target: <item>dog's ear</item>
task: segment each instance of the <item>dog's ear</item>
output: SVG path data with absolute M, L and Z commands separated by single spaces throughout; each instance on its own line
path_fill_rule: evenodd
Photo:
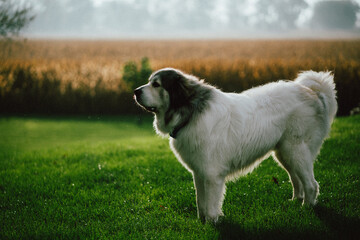
M 164 76 L 162 76 L 162 83 L 165 89 L 168 91 L 170 99 L 170 108 L 175 109 L 179 108 L 189 103 L 191 97 L 194 93 L 194 89 L 192 85 L 188 79 L 182 74 L 175 71 L 170 72 Z

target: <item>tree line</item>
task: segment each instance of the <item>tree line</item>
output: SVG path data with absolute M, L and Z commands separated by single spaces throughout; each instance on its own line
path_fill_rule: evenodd
M 107 1 L 96 7 L 92 0 L 60 1 L 37 0 L 39 8 L 36 14 L 36 18 L 30 26 L 29 31 L 53 34 L 60 32 L 66 34 L 79 33 L 88 34 L 95 33 L 104 35 L 134 33 L 168 32 L 175 29 L 179 31 L 196 31 L 201 32 L 212 31 L 221 29 L 236 32 L 243 30 L 272 31 L 285 31 L 294 30 L 299 27 L 298 20 L 305 11 L 312 10 L 314 14 L 306 21 L 307 28 L 324 29 L 352 29 L 356 27 L 357 15 L 360 6 L 354 1 L 339 1 L 329 0 L 316 2 L 315 6 L 310 5 L 304 0 L 259 0 L 255 2 L 231 0 L 224 2 L 220 6 L 216 0 L 175 0 L 163 2 L 155 0 L 143 1 L 139 0 L 129 1 Z

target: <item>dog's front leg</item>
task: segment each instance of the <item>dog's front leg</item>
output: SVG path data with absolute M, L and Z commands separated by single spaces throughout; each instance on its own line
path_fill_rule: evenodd
M 195 184 L 196 194 L 196 198 L 198 217 L 204 224 L 205 222 L 205 213 L 206 209 L 205 194 L 205 185 L 204 178 L 198 174 L 194 173 L 193 172 L 194 186 Z
M 221 210 L 225 192 L 225 181 L 224 177 L 218 176 L 209 176 L 205 177 L 205 193 L 206 211 L 205 215 L 206 221 L 213 223 L 217 223 L 219 216 L 223 216 L 222 210 Z

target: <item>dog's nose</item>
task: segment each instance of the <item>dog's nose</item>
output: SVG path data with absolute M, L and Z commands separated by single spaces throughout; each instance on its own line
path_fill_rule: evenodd
M 142 89 L 140 88 L 138 88 L 134 90 L 134 93 L 137 98 L 139 98 L 142 93 Z

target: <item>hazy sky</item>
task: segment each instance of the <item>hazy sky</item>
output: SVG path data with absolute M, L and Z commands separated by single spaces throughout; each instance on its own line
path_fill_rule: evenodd
M 240 38 L 263 37 L 349 37 L 360 37 L 360 0 L 334 0 L 321 5 L 322 0 L 75 0 L 27 0 L 33 5 L 33 12 L 36 16 L 35 20 L 29 25 L 24 34 L 28 36 L 38 37 L 105 38 Z

